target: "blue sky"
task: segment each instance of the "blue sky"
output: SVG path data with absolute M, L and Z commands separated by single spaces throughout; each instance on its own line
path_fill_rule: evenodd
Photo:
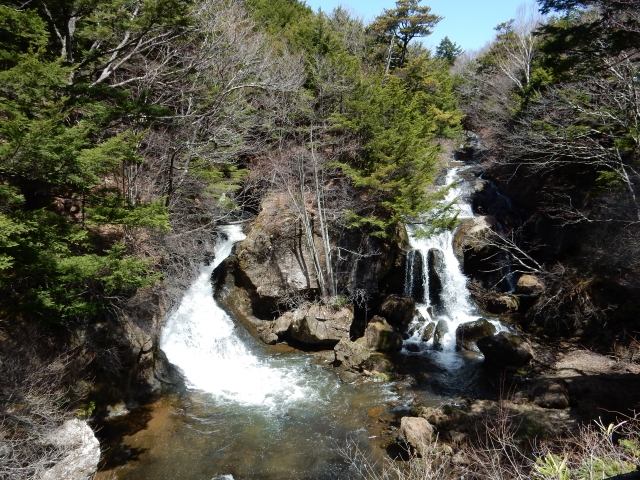
M 433 47 L 439 43 L 441 39 L 447 36 L 466 50 L 474 50 L 480 48 L 493 38 L 495 32 L 493 27 L 514 17 L 518 6 L 525 2 L 521 0 L 423 0 L 421 4 L 431 6 L 431 12 L 445 17 L 436 27 L 433 34 L 423 40 L 425 46 Z M 305 0 L 307 4 L 315 10 L 319 8 L 327 12 L 332 11 L 336 6 L 341 5 L 354 12 L 368 22 L 385 9 L 395 8 L 395 0 Z

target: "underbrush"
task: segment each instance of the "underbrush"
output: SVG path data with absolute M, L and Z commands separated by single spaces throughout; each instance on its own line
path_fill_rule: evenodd
M 537 438 L 521 438 L 521 422 L 500 405 L 495 412 L 487 416 L 477 427 L 473 435 L 460 442 L 441 442 L 437 435 L 424 439 L 416 445 L 403 445 L 407 454 L 405 459 L 385 458 L 375 462 L 354 442 L 349 443 L 343 454 L 356 478 L 371 480 L 443 480 L 454 479 L 501 480 L 512 479 L 567 480 L 598 480 L 636 471 L 640 456 L 640 414 L 621 417 L 616 423 L 604 424 L 601 420 L 579 426 L 575 431 L 560 438 L 541 440 Z

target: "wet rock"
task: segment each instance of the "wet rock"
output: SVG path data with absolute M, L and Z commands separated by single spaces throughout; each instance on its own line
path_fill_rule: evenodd
M 405 283 L 404 294 L 413 298 L 420 302 L 424 301 L 425 295 L 423 277 L 423 257 L 421 251 L 413 249 L 406 253 L 405 263 Z
M 532 399 L 535 404 L 541 407 L 549 409 L 564 409 L 569 407 L 569 391 L 567 383 L 561 380 L 548 379 L 544 379 L 537 385 L 533 389 Z
M 361 343 L 353 342 L 344 337 L 334 346 L 335 360 L 341 364 L 344 368 L 358 368 L 371 356 L 371 352 L 366 346 Z
M 538 296 L 542 294 L 545 290 L 545 284 L 541 279 L 534 275 L 524 274 L 518 279 L 517 283 L 516 292 L 523 295 Z
M 445 269 L 443 252 L 437 249 L 430 249 L 428 252 L 428 277 L 429 297 L 432 305 L 441 305 L 441 296 L 443 287 L 442 276 Z
M 436 323 L 434 322 L 429 322 L 425 327 L 423 331 L 422 338 L 423 342 L 428 342 L 433 336 L 436 329 Z
M 400 334 L 394 330 L 384 318 L 379 316 L 374 316 L 368 324 L 363 337 L 364 344 L 370 349 L 385 352 L 399 352 L 402 348 L 402 338 Z
M 534 354 L 533 350 L 530 344 L 520 337 L 507 332 L 501 332 L 496 335 L 479 339 L 476 343 L 479 349 L 483 354 L 485 358 L 485 363 L 499 367 L 519 367 L 525 365 L 533 358 Z
M 485 307 L 488 312 L 494 314 L 502 314 L 517 311 L 520 307 L 520 300 L 518 296 L 509 294 L 502 294 L 498 295 L 492 295 L 487 297 Z
M 480 318 L 476 321 L 463 323 L 456 329 L 456 344 L 457 346 L 466 350 L 477 352 L 479 351 L 478 347 L 475 343 L 481 338 L 494 335 L 496 332 L 495 326 L 485 319 Z
M 426 446 L 431 442 L 431 438 L 434 430 L 432 425 L 425 419 L 421 417 L 402 417 L 400 429 L 406 443 L 420 455 L 426 452 Z
M 406 296 L 394 295 L 390 295 L 383 302 L 379 309 L 382 316 L 387 319 L 390 324 L 400 328 L 404 328 L 410 324 L 413 318 L 415 309 L 415 299 Z
M 444 335 L 448 333 L 449 331 L 448 323 L 444 319 L 440 319 L 436 324 L 435 331 L 433 336 L 434 340 L 434 346 L 438 347 L 442 347 L 442 342 Z
M 382 353 L 372 352 L 368 358 L 362 363 L 362 367 L 367 370 L 374 374 L 383 373 L 390 373 L 394 370 L 394 365 L 388 357 Z
M 66 422 L 60 427 L 51 433 L 45 440 L 46 444 L 50 445 L 67 452 L 54 466 L 45 470 L 39 478 L 43 480 L 90 480 L 97 471 L 100 458 L 100 445 L 92 430 L 85 421 L 74 419 Z
M 291 313 L 293 317 L 289 328 L 289 333 L 291 337 L 301 342 L 312 345 L 323 345 L 334 346 L 342 339 L 348 339 L 353 318 L 353 312 L 352 307 L 345 307 L 337 308 L 326 306 L 311 305 L 297 310 Z

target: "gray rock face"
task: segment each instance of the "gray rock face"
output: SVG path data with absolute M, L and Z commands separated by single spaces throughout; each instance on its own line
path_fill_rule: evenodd
M 100 445 L 92 430 L 85 422 L 78 419 L 74 419 L 66 422 L 59 428 L 51 433 L 47 439 L 46 443 L 69 452 L 57 463 L 53 467 L 49 468 L 40 476 L 40 480 L 90 480 L 97 471 L 100 458 Z
M 400 334 L 394 330 L 384 318 L 379 316 L 374 316 L 368 324 L 364 334 L 363 341 L 364 343 L 369 349 L 383 352 L 399 352 L 402 348 L 402 338 Z
M 461 348 L 471 351 L 480 352 L 476 343 L 481 338 L 494 335 L 496 332 L 495 326 L 485 319 L 482 318 L 476 321 L 464 323 L 458 326 L 456 333 L 456 345 Z
M 519 367 L 525 365 L 533 358 L 534 354 L 531 345 L 522 338 L 507 332 L 501 332 L 496 335 L 482 338 L 477 341 L 477 345 L 479 349 L 485 357 L 485 363 L 499 367 L 509 367 L 507 366 Z
M 284 314 L 276 320 L 273 331 L 277 335 L 283 335 L 288 332 L 292 338 L 304 343 L 312 345 L 326 345 L 332 347 L 342 339 L 348 339 L 353 318 L 353 309 L 347 307 L 335 308 L 326 306 L 310 305 Z
M 401 417 L 401 433 L 409 445 L 420 455 L 426 454 L 426 446 L 430 444 L 433 431 L 433 426 L 425 419 L 421 417 Z
M 370 358 L 371 354 L 370 350 L 362 342 L 352 342 L 347 338 L 343 338 L 334 346 L 335 360 L 341 364 L 344 368 L 358 368 L 366 361 Z
M 384 301 L 380 307 L 380 312 L 382 316 L 387 319 L 390 324 L 400 328 L 404 328 L 412 322 L 415 309 L 415 299 L 406 296 L 394 295 L 389 295 Z
M 442 275 L 444 271 L 444 254 L 439 249 L 430 249 L 428 252 L 428 274 L 429 298 L 432 305 L 441 305 L 441 297 L 443 286 L 442 279 Z
M 442 319 L 437 322 L 435 327 L 435 331 L 433 336 L 434 340 L 434 347 L 440 347 L 442 343 L 443 336 L 448 333 L 449 329 L 447 322 Z

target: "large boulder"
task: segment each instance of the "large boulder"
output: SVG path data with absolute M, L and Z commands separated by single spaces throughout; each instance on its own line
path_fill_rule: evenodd
M 361 342 L 352 342 L 347 338 L 343 338 L 334 346 L 335 360 L 342 366 L 346 368 L 359 369 L 363 363 L 367 361 L 370 358 L 371 354 L 370 350 Z
M 374 316 L 370 321 L 365 331 L 362 341 L 369 349 L 384 352 L 399 352 L 402 348 L 402 338 L 400 334 L 394 330 L 384 318 L 379 316 Z
M 477 341 L 477 346 L 484 356 L 487 364 L 503 368 L 506 367 L 519 367 L 527 364 L 533 359 L 534 353 L 530 344 L 521 337 L 512 334 L 508 332 L 501 332 L 496 335 L 482 338 Z
M 443 286 L 442 276 L 445 270 L 444 257 L 443 252 L 437 249 L 430 249 L 428 252 L 428 281 L 429 297 L 431 305 L 441 305 L 441 297 Z
M 282 335 L 287 332 L 294 339 L 306 344 L 333 347 L 342 339 L 348 339 L 353 319 L 353 310 L 351 306 L 337 308 L 329 306 L 311 305 L 286 313 L 277 320 L 274 326 L 274 333 Z M 288 323 L 288 329 L 284 329 Z
M 445 319 L 440 319 L 436 324 L 435 330 L 433 336 L 434 342 L 434 346 L 439 349 L 442 345 L 443 337 L 449 332 L 449 328 L 448 324 Z
M 476 343 L 481 338 L 494 335 L 496 332 L 496 327 L 485 319 L 482 318 L 475 321 L 463 323 L 464 324 L 459 325 L 456 331 L 456 345 L 461 348 L 467 350 L 477 352 L 479 351 L 478 347 Z
M 545 290 L 545 285 L 543 281 L 538 277 L 534 275 L 524 274 L 520 276 L 517 282 L 516 292 L 521 295 L 538 296 L 542 294 Z
M 87 423 L 78 419 L 67 420 L 60 428 L 51 432 L 45 441 L 48 445 L 52 445 L 57 449 L 66 453 L 56 464 L 45 470 L 39 478 L 43 480 L 87 480 L 92 479 L 97 471 L 100 458 L 100 443 Z
M 520 308 L 521 300 L 517 295 L 507 294 L 495 294 L 493 295 L 487 295 L 486 297 L 484 306 L 486 311 L 493 314 L 499 314 L 512 313 L 518 311 Z
M 422 334 L 422 341 L 427 342 L 432 338 L 435 332 L 436 328 L 436 323 L 434 322 L 429 322 L 425 327 Z
M 402 417 L 401 420 L 400 430 L 402 435 L 409 446 L 420 455 L 426 454 L 427 452 L 426 447 L 430 444 L 434 429 L 432 425 L 425 419 L 421 417 Z
M 416 300 L 408 296 L 394 295 L 389 295 L 379 308 L 381 315 L 385 317 L 391 325 L 401 328 L 406 328 L 411 322 L 413 320 L 415 308 Z

